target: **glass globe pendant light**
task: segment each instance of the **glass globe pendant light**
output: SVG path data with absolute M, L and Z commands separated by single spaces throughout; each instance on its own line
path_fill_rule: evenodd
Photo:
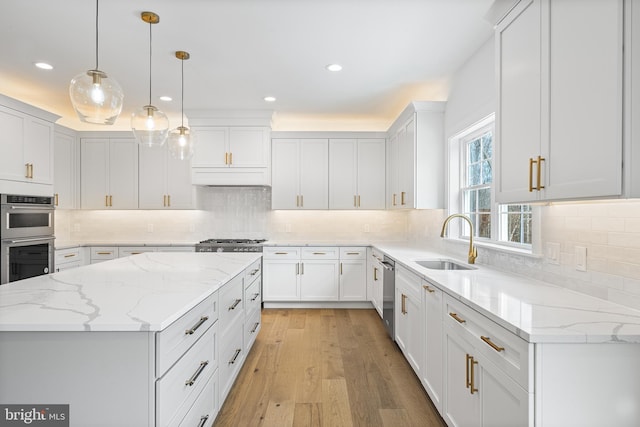
M 98 124 L 113 125 L 120 113 L 122 109 L 124 94 L 119 84 L 113 79 L 108 77 L 106 73 L 100 70 L 98 66 L 98 5 L 98 0 L 96 0 L 96 48 L 95 52 L 96 58 L 96 65 L 94 69 L 76 75 L 70 82 L 69 91 L 71 102 L 80 120 L 87 123 Z
M 172 157 L 182 160 L 189 160 L 193 155 L 194 136 L 190 129 L 184 126 L 184 61 L 190 59 L 190 53 L 183 51 L 177 51 L 175 54 L 176 58 L 181 59 L 181 125 L 170 132 L 168 142 L 168 148 Z
M 149 23 L 149 104 L 144 106 L 133 114 L 131 120 L 131 124 L 135 139 L 140 145 L 148 147 L 158 147 L 163 145 L 167 139 L 169 127 L 169 121 L 166 115 L 156 107 L 151 104 L 152 82 L 151 74 L 152 44 L 152 34 L 151 29 L 153 24 L 159 23 L 159 16 L 152 12 L 142 12 L 141 18 L 144 22 Z

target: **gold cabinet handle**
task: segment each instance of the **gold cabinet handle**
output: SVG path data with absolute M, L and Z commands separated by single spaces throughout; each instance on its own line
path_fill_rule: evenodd
M 495 351 L 500 352 L 505 350 L 505 348 L 500 346 L 499 346 L 491 341 L 491 338 L 486 336 L 481 336 L 482 341 L 483 341 L 495 350 Z
M 466 367 L 465 384 L 465 388 L 469 388 L 470 386 L 470 369 L 469 371 L 470 360 L 472 360 L 472 356 L 470 356 L 467 352 L 465 363 Z
M 289 253 L 287 252 L 275 252 L 275 255 L 286 255 Z
M 25 166 L 25 178 L 30 178 L 29 173 L 29 163 L 26 163 Z
M 167 206 L 170 207 L 171 207 L 171 196 L 169 195 L 167 195 Z
M 26 163 L 25 165 L 26 169 L 25 176 L 27 178 L 33 178 L 33 164 L 31 163 Z
M 230 151 L 229 156 L 229 165 L 232 165 L 233 163 L 232 151 L 231 153 Z
M 70 254 L 68 254 L 64 255 L 64 259 L 65 258 L 75 257 L 77 255 L 74 253 Z
M 373 275 L 374 281 L 378 281 L 378 270 L 375 266 L 373 269 Z
M 229 153 L 225 152 L 225 165 L 226 165 L 230 164 L 228 162 L 228 154 Z
M 340 266 L 339 270 L 341 276 L 343 273 L 343 264 L 341 261 Z
M 394 192 L 392 199 L 392 204 L 393 206 L 397 206 L 396 194 Z
M 541 170 L 542 162 L 546 159 L 538 155 L 537 162 L 537 190 L 540 191 L 540 190 L 546 188 L 543 186 L 541 186 Z
M 112 252 L 96 252 L 96 254 L 101 255 L 111 255 L 114 253 Z
M 453 318 L 459 323 L 461 323 L 461 324 L 466 322 L 467 321 L 463 319 L 458 316 L 457 313 L 451 312 L 448 314 Z
M 401 313 L 403 314 L 407 314 L 406 305 L 406 301 L 407 297 L 405 294 L 401 294 Z
M 355 194 L 353 197 L 353 206 L 356 207 L 357 207 L 357 197 Z
M 300 274 L 303 275 L 304 275 L 304 263 L 300 263 Z
M 537 161 L 532 158 L 530 158 L 529 161 L 529 192 L 533 192 L 533 164 Z
M 112 201 L 112 195 L 109 195 L 109 206 L 111 207 L 113 206 Z
M 163 195 L 163 207 L 166 207 L 166 195 Z
M 304 207 L 304 204 L 303 195 L 300 195 L 300 207 Z
M 108 207 L 109 205 L 109 196 L 107 195 L 105 195 L 105 206 Z
M 401 192 L 401 205 L 406 205 L 405 196 L 406 193 L 405 192 Z
M 313 252 L 313 255 L 326 255 L 326 252 Z
M 357 203 L 357 207 L 361 207 L 360 198 L 362 196 L 358 195 L 357 198 L 358 202 Z
M 360 255 L 360 252 L 347 252 L 346 255 Z
M 300 274 L 299 270 L 300 272 L 300 264 L 298 263 L 296 263 L 296 275 L 299 275 Z
M 54 195 L 54 205 L 57 206 L 59 205 L 59 195 L 60 194 L 56 193 Z
M 431 293 L 434 293 L 435 291 L 434 289 L 427 285 L 423 285 L 423 290 L 424 288 L 427 292 Z
M 470 380 L 469 384 L 470 388 L 470 393 L 473 394 L 479 390 L 475 387 L 475 379 L 474 381 L 475 375 L 475 365 L 479 364 L 478 363 L 474 358 L 475 357 L 471 357 L 470 360 Z

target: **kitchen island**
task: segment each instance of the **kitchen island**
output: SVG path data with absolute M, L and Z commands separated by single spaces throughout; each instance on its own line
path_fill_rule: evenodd
M 261 255 L 245 253 L 147 253 L 16 282 L 0 287 L 0 404 L 20 404 L 27 410 L 34 405 L 69 404 L 70 426 L 142 426 L 195 424 L 214 420 L 221 395 L 227 392 L 253 341 L 246 337 L 245 316 L 251 314 L 251 330 L 257 334 L 259 320 L 254 326 L 255 300 L 251 307 L 244 293 L 250 289 L 260 289 Z M 231 349 L 220 348 L 220 336 L 235 336 Z M 234 356 L 219 367 L 218 360 L 226 350 Z

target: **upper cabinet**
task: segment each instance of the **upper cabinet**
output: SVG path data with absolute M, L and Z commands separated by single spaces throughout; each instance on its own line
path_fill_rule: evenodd
M 438 209 L 444 207 L 444 115 L 445 102 L 412 102 L 396 120 L 389 130 L 388 135 L 387 158 L 387 209 Z
M 496 117 L 496 200 L 501 203 L 508 203 L 610 197 L 619 197 L 623 194 L 622 181 L 623 147 L 623 1 L 571 1 L 523 0 L 496 27 L 497 112 Z
M 0 140 L 0 192 L 7 193 L 23 193 L 37 195 L 52 195 L 53 173 L 54 122 L 59 117 L 4 96 L 0 96 L 0 126 L 2 133 Z
M 367 139 L 349 138 L 351 139 L 329 139 L 329 209 L 385 209 L 385 138 Z
M 272 140 L 272 209 L 328 209 L 328 139 L 322 138 L 295 139 L 282 138 Z
M 79 200 L 78 194 L 79 154 L 79 148 L 77 136 L 73 130 L 56 125 L 54 136 L 54 203 L 57 209 L 74 209 L 78 208 Z
M 166 147 L 148 148 L 144 147 L 139 149 L 139 178 L 138 205 L 140 209 L 193 209 L 193 187 L 191 183 L 191 162 L 174 158 Z
M 134 138 L 81 138 L 81 209 L 138 209 L 138 146 Z

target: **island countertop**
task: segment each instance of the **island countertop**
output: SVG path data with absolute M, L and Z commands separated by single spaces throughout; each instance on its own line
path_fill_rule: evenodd
M 0 331 L 158 331 L 165 328 L 261 257 L 255 253 L 171 253 L 151 252 L 23 280 L 0 286 Z

